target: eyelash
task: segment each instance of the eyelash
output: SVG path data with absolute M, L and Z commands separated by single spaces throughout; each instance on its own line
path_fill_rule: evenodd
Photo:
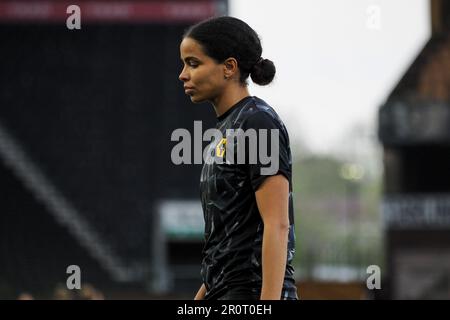
M 187 62 L 189 63 L 183 63 L 185 64 L 182 66 L 187 65 L 192 68 L 196 68 L 200 65 L 197 63 Z

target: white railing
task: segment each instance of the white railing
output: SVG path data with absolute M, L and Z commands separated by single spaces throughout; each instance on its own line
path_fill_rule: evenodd
M 381 204 L 381 208 L 384 226 L 386 228 L 405 229 L 450 228 L 450 194 L 445 193 L 443 194 L 423 194 L 405 195 L 385 196 Z

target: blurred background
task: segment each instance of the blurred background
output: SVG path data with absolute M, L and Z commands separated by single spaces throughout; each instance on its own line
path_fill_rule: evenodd
M 177 77 L 182 67 L 178 47 L 185 28 L 210 16 L 231 15 L 245 20 L 262 37 L 263 57 L 273 60 L 278 70 L 274 83 L 265 88 L 250 84 L 251 94 L 263 98 L 277 110 L 289 130 L 293 155 L 293 186 L 297 234 L 296 277 L 301 299 L 450 299 L 450 1 L 441 0 L 317 0 L 293 1 L 250 0 L 70 1 L 31 1 L 0 1 L 0 258 L 0 299 L 191 299 L 201 284 L 200 268 L 203 239 L 203 220 L 198 191 L 201 165 L 173 165 L 171 133 L 179 127 L 194 132 L 194 121 L 202 121 L 203 131 L 215 125 L 215 113 L 209 104 L 192 105 Z M 66 9 L 74 3 L 80 7 L 81 29 L 70 30 L 65 23 L 72 13 Z M 68 266 L 80 267 L 81 289 L 68 289 Z

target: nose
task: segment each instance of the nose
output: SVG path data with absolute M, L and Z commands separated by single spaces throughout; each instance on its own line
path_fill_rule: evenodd
M 189 76 L 187 72 L 184 70 L 186 69 L 184 66 L 180 74 L 179 75 L 179 80 L 183 81 L 184 82 L 188 81 L 189 80 Z

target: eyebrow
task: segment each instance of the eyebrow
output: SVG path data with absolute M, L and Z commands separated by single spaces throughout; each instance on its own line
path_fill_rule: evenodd
M 191 60 L 201 61 L 197 58 L 192 56 L 189 56 L 187 57 L 183 60 L 181 57 L 181 61 L 186 61 L 187 63 L 190 59 Z

